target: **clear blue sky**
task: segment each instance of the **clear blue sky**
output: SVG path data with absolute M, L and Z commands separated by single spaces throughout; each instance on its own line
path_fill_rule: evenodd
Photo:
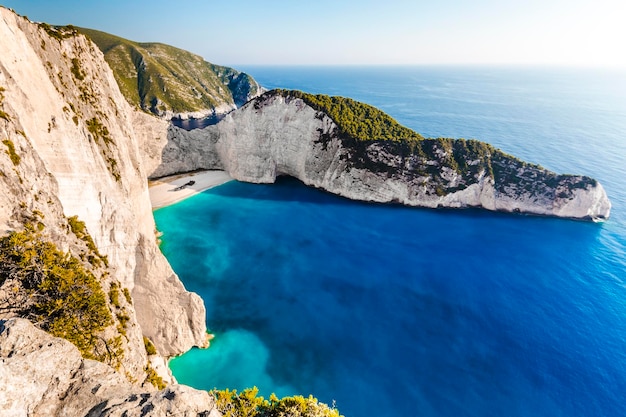
M 11 8 L 33 20 L 57 24 L 71 24 L 106 31 L 132 40 L 162 42 L 192 51 L 217 64 L 230 65 L 266 64 L 271 65 L 365 65 L 478 64 L 585 66 L 626 68 L 626 0 L 388 0 L 384 1 L 328 0 L 305 1 L 293 0 L 240 0 L 236 1 L 186 0 L 175 2 L 159 0 L 148 1 L 34 0 L 0 0 L 0 4 Z

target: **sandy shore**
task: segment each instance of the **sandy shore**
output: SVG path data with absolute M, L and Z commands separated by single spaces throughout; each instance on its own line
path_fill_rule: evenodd
M 176 203 L 182 200 L 205 190 L 232 180 L 232 178 L 224 171 L 202 171 L 165 177 L 149 182 L 149 193 L 153 209 L 155 209 Z M 189 182 L 195 180 L 195 184 L 177 190 L 177 188 Z

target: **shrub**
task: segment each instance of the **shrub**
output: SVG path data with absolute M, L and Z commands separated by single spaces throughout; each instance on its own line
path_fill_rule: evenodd
M 15 166 L 19 165 L 21 161 L 21 157 L 16 153 L 15 148 L 15 147 L 12 141 L 8 139 L 4 139 L 2 143 L 7 147 L 6 154 L 9 155 L 10 159 L 12 162 L 14 166 Z
M 48 35 L 60 41 L 67 38 L 75 36 L 78 34 L 77 30 L 72 25 L 64 26 L 51 26 L 46 23 L 38 23 L 38 26 L 44 30 Z
M 127 302 L 132 305 L 132 298 L 129 290 L 127 289 L 129 288 L 123 288 L 123 294 Z
M 275 90 L 270 93 L 282 95 L 287 98 L 299 98 L 316 110 L 326 113 L 338 126 L 340 130 L 340 135 L 364 141 L 379 140 L 406 141 L 418 141 L 424 138 L 412 130 L 401 125 L 390 116 L 375 107 L 345 97 L 332 97 L 325 95 L 315 95 L 293 90 Z
M 146 352 L 149 355 L 155 355 L 158 353 L 157 352 L 156 348 L 152 342 L 148 337 L 144 336 L 143 335 L 143 339 Z
M 85 358 L 101 360 L 106 359 L 99 352 L 99 343 L 103 341 L 100 335 L 103 330 L 113 322 L 111 314 L 107 307 L 105 295 L 94 275 L 85 269 L 78 259 L 69 254 L 59 251 L 53 243 L 48 241 L 29 224 L 24 231 L 11 233 L 0 239 L 0 286 L 8 279 L 12 279 L 22 288 L 17 290 L 25 292 L 27 302 L 15 307 L 24 316 L 55 336 L 65 338 L 74 344 Z M 105 341 L 106 347 L 109 351 L 108 341 Z
M 95 141 L 98 143 L 101 138 L 107 146 L 113 143 L 113 141 L 110 136 L 110 134 L 107 127 L 102 124 L 95 116 L 94 118 L 90 119 L 86 122 L 88 130 L 93 136 Z
M 122 335 L 126 337 L 127 335 L 126 331 L 128 322 L 130 320 L 130 316 L 129 316 L 124 312 L 123 312 L 115 314 L 119 324 L 117 327 L 118 332 Z
M 100 254 L 92 238 L 88 232 L 86 226 L 84 222 L 78 219 L 78 216 L 72 216 L 67 219 L 71 230 L 74 235 L 78 238 L 85 242 L 89 250 L 92 252 L 93 256 L 88 257 L 90 263 L 95 266 L 100 266 L 101 261 L 108 268 L 108 260 L 107 256 Z
M 340 417 L 338 410 L 325 404 L 320 402 L 311 395 L 307 398 L 300 396 L 286 397 L 279 400 L 273 393 L 268 401 L 258 395 L 258 387 L 247 389 L 238 394 L 236 390 L 214 390 L 212 393 L 216 400 L 216 408 L 226 417 L 336 417 Z
M 113 282 L 110 287 L 109 294 L 109 299 L 112 305 L 119 309 L 121 306 L 119 300 L 119 285 L 117 282 Z
M 71 59 L 72 64 L 71 71 L 75 78 L 81 81 L 85 79 L 85 74 L 80 65 L 80 60 L 77 58 L 72 58 L 72 61 Z
M 158 389 L 162 389 L 166 387 L 166 385 L 162 378 L 158 375 L 152 366 L 148 363 L 144 369 L 146 373 L 147 377 L 146 376 L 146 381 L 150 383 Z

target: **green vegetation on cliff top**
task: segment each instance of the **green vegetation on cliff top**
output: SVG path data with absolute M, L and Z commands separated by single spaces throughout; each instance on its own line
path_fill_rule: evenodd
M 279 94 L 285 97 L 300 98 L 316 110 L 326 113 L 340 128 L 342 136 L 361 140 L 421 141 L 424 137 L 412 130 L 401 125 L 390 116 L 375 107 L 349 98 L 323 95 L 315 95 L 295 90 L 286 90 L 279 89 L 273 90 L 273 94 Z
M 104 53 L 105 59 L 111 68 L 122 93 L 130 103 L 148 112 L 160 115 L 167 111 L 180 113 L 211 110 L 222 105 L 240 105 L 256 94 L 259 88 L 256 82 L 248 75 L 230 68 L 209 63 L 199 56 L 184 50 L 158 43 L 139 43 L 92 29 L 78 28 L 79 31 L 89 37 Z
M 505 153 L 482 141 L 445 138 L 426 138 L 412 130 L 401 125 L 390 116 L 375 107 L 347 98 L 311 94 L 293 90 L 276 89 L 266 93 L 255 101 L 255 108 L 261 108 L 265 100 L 282 95 L 286 100 L 300 99 L 317 111 L 319 117 L 324 113 L 337 124 L 337 136 L 350 151 L 347 156 L 348 166 L 386 174 L 391 176 L 400 173 L 406 178 L 424 181 L 428 178 L 435 193 L 440 196 L 463 189 L 477 181 L 482 172 L 493 179 L 497 189 L 501 191 L 511 187 L 534 193 L 547 193 L 561 181 L 566 181 L 567 189 L 562 196 L 570 195 L 572 189 L 594 186 L 596 181 L 587 177 L 556 174 L 537 165 L 528 163 Z M 454 172 L 461 178 L 452 188 L 449 173 Z M 320 134 L 320 142 L 331 140 L 330 134 Z M 386 156 L 381 157 L 380 151 L 386 150 Z
M 495 153 L 502 153 L 488 144 L 475 140 L 440 138 L 426 138 L 412 130 L 399 124 L 395 119 L 375 107 L 349 98 L 310 94 L 299 91 L 277 89 L 267 93 L 256 101 L 260 103 L 264 99 L 279 95 L 288 99 L 299 98 L 316 110 L 327 115 L 334 121 L 338 128 L 337 134 L 352 151 L 350 163 L 354 166 L 366 168 L 375 172 L 386 171 L 390 173 L 395 172 L 398 168 L 411 171 L 419 175 L 430 175 L 441 176 L 441 167 L 447 167 L 461 174 L 468 173 L 476 174 L 481 168 L 491 173 L 490 156 Z M 401 161 L 400 167 L 391 165 L 386 161 L 373 161 L 367 146 L 373 142 L 378 143 Z M 416 157 L 425 160 L 438 161 L 437 165 L 427 165 L 420 168 L 415 164 L 406 160 Z M 478 161 L 470 165 L 470 161 Z

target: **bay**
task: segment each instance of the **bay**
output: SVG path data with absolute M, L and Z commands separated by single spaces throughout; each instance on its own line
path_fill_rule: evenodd
M 626 259 L 625 172 L 626 140 L 626 73 L 557 69 L 409 67 L 283 68 L 244 68 L 266 87 L 298 88 L 309 92 L 348 96 L 380 107 L 403 124 L 427 136 L 479 138 L 526 160 L 560 172 L 585 174 L 597 178 L 605 187 L 613 204 L 612 219 L 602 224 L 465 210 L 429 210 L 357 203 L 307 188 L 294 179 L 282 179 L 272 186 L 231 182 L 154 213 L 158 228 L 164 233 L 162 249 L 188 289 L 200 293 L 207 306 L 207 323 L 216 336 L 209 350 L 195 349 L 169 363 L 179 381 L 202 389 L 259 387 L 262 395 L 312 394 L 325 402 L 334 403 L 345 416 L 391 415 L 440 416 L 618 416 L 624 414 L 623 394 L 626 390 Z

